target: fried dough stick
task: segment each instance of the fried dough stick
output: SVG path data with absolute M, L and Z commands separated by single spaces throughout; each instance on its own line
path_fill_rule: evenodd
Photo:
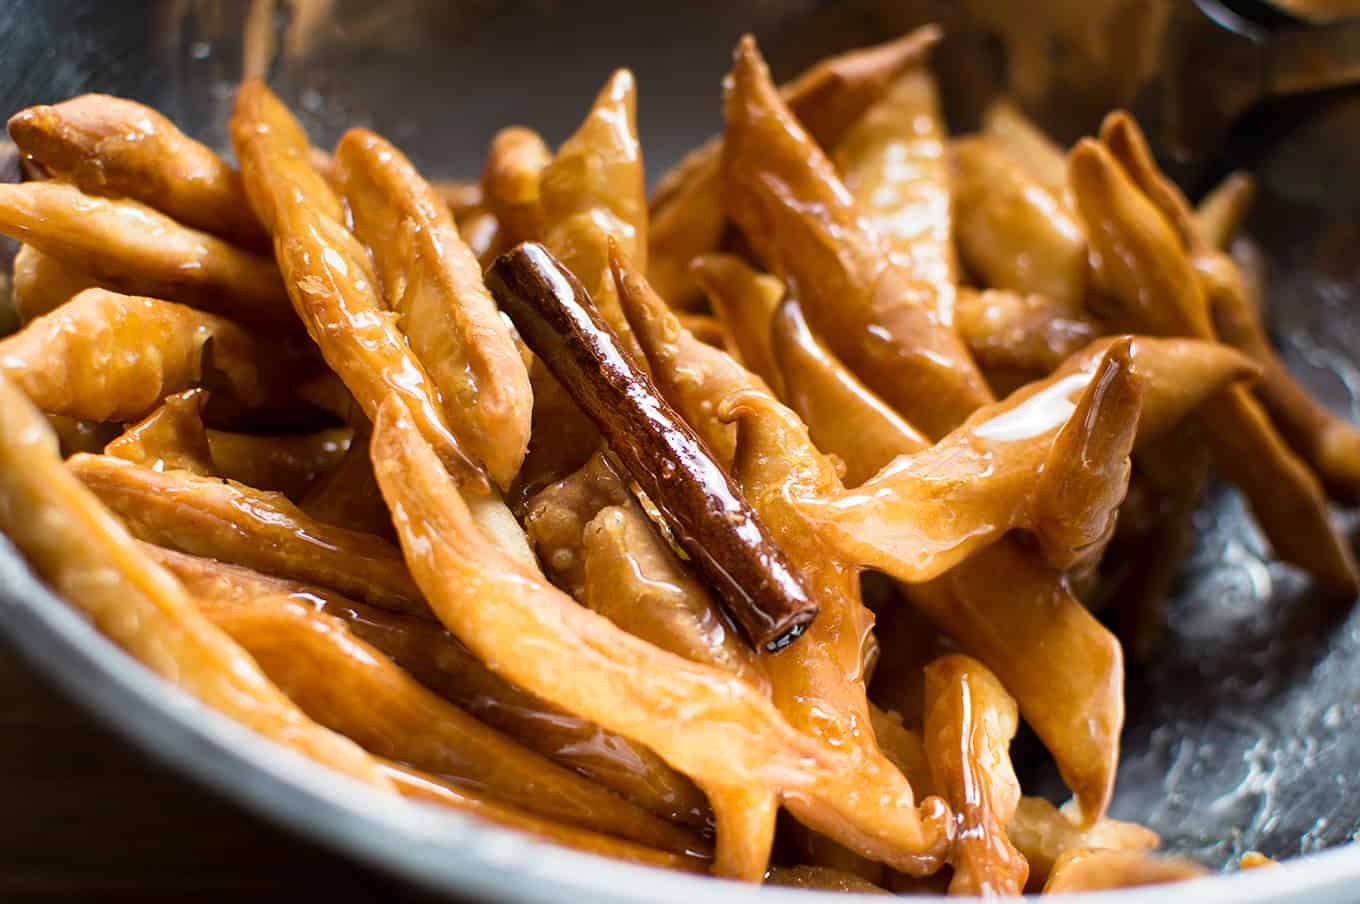
M 991 289 L 982 291 L 961 287 L 956 295 L 955 326 L 978 364 L 985 369 L 1017 371 L 1033 379 L 1047 376 L 1068 357 L 1098 337 L 1109 333 L 1107 326 L 1081 306 L 1074 308 L 1044 295 Z
M 0 370 L 44 411 L 94 421 L 127 421 L 146 415 L 162 398 L 200 384 L 205 378 L 205 346 L 211 342 L 211 367 L 220 375 L 219 388 L 246 408 L 262 408 L 292 394 L 286 389 L 298 372 L 301 355 L 280 344 L 264 345 L 230 321 L 170 302 L 118 294 L 101 289 L 88 289 L 57 309 L 28 323 L 22 330 L 0 341 Z
M 1142 383 L 1133 372 L 1129 336 L 1107 346 L 1090 368 L 1031 383 L 1003 401 L 978 409 L 963 425 L 926 450 L 896 459 L 855 490 L 833 494 L 803 509 L 826 543 L 847 559 L 885 571 L 899 580 L 915 583 L 932 580 L 1010 529 L 1023 528 L 1035 532 L 1048 559 L 1062 569 L 1086 560 L 1109 536 L 1128 482 L 1130 454 L 1142 407 Z
M 347 132 L 336 147 L 336 180 L 353 216 L 355 234 L 370 249 L 388 307 L 399 316 L 398 325 L 442 396 L 444 416 L 464 450 L 483 464 L 499 486 L 507 487 L 521 465 L 529 438 L 532 398 L 527 371 L 510 329 L 482 281 L 480 264 L 464 244 L 447 209 L 400 151 L 374 133 L 356 128 Z
M 789 723 L 824 751 L 838 751 L 852 759 L 862 795 L 879 798 L 912 793 L 909 783 L 875 744 L 862 673 L 873 619 L 859 598 L 859 569 L 829 553 L 808 525 L 799 502 L 840 491 L 840 482 L 833 465 L 812 446 L 805 428 L 790 411 L 778 403 L 763 384 L 724 353 L 702 344 L 680 326 L 665 304 L 621 257 L 615 258 L 615 273 L 625 311 L 648 357 L 660 390 L 705 439 L 724 421 L 738 421 L 738 436 L 731 471 L 742 491 L 800 575 L 821 610 L 804 637 L 784 651 L 761 661 L 770 679 L 774 703 Z M 862 855 L 891 862 L 840 834 L 803 801 L 784 801 L 801 822 Z M 924 814 L 937 802 L 929 798 L 920 805 Z
M 1051 195 L 1064 203 L 1067 190 L 1065 153 L 1047 134 L 1028 118 L 1012 99 L 1003 97 L 991 103 L 982 116 L 982 132 Z
M 1186 858 L 1164 856 L 1142 851 L 1122 851 L 1086 848 L 1074 848 L 1065 852 L 1055 864 L 1042 892 L 1058 894 L 1136 887 L 1184 881 L 1208 875 L 1208 869 Z
M 1203 291 L 1215 331 L 1222 340 L 1244 351 L 1262 366 L 1265 374 L 1254 390 L 1286 442 L 1308 462 L 1332 494 L 1346 503 L 1360 499 L 1360 430 L 1324 407 L 1290 374 L 1266 334 L 1241 270 L 1231 257 L 1217 249 L 1179 190 L 1161 174 L 1135 121 L 1126 114 L 1112 113 L 1102 128 L 1102 139 L 1132 178 L 1175 229 Z
M 111 508 L 138 538 L 191 553 L 239 563 L 271 574 L 325 584 L 381 608 L 428 617 L 429 613 L 396 548 L 378 537 L 324 524 L 307 516 L 280 494 L 262 492 L 241 485 L 179 471 L 161 472 L 106 456 L 79 454 L 69 459 L 66 466 Z
M 190 594 L 201 599 L 245 600 L 284 595 L 344 621 L 356 636 L 377 648 L 431 690 L 525 746 L 645 807 L 659 816 L 699 828 L 705 826 L 707 806 L 701 793 L 648 749 L 542 701 L 497 676 L 444 629 L 428 620 L 389 613 L 360 603 L 327 588 L 269 576 L 243 567 L 144 544 L 144 552 L 178 579 Z
M 638 864 L 694 872 L 705 871 L 707 859 L 693 853 L 672 853 L 546 819 L 524 810 L 506 804 L 480 791 L 400 764 L 380 761 L 380 767 L 402 795 L 410 799 L 445 806 L 501 826 L 528 834 L 569 848 Z
M 220 239 L 181 224 L 136 201 L 89 196 L 73 186 L 55 182 L 0 184 L 0 232 L 72 265 L 105 284 L 133 294 L 170 298 L 250 325 L 279 329 L 296 329 L 296 317 L 287 309 L 285 291 L 278 270 L 267 257 L 240 249 Z
M 765 688 L 768 682 L 752 651 L 727 620 L 708 591 L 678 561 L 617 472 L 600 452 L 578 471 L 539 493 L 528 502 L 525 527 L 550 577 L 573 597 L 635 636 L 692 661 L 704 663 L 739 676 L 756 688 Z
M 936 786 L 944 790 L 960 824 L 952 859 L 954 874 L 949 887 L 949 894 L 995 896 L 1018 895 L 1024 890 L 1029 865 L 1008 839 L 1005 830 L 1020 801 L 1020 786 L 1010 760 L 1009 745 L 1018 725 L 1016 703 L 985 666 L 966 656 L 950 655 L 935 660 L 925 668 L 925 746 Z
M 1255 196 L 1255 180 L 1248 171 L 1238 170 L 1228 175 L 1208 194 L 1204 197 L 1194 211 L 1194 219 L 1199 233 L 1209 247 L 1225 251 L 1239 230 Z
M 1083 829 L 1064 812 L 1068 807 L 1059 810 L 1046 800 L 1035 797 L 1022 797 L 1007 827 L 1009 839 L 1028 861 L 1030 870 L 1027 891 L 1036 892 L 1043 888 L 1058 861 L 1066 851 L 1074 849 L 1101 849 L 1119 851 L 1150 851 L 1158 846 L 1160 839 L 1156 833 L 1138 824 L 1103 818 Z
M 701 295 L 688 270 L 693 258 L 718 249 L 726 219 L 720 168 L 723 138 L 715 137 L 688 155 L 662 179 L 652 199 L 647 276 L 654 289 L 673 306 L 687 309 L 697 304 Z M 825 59 L 782 88 L 783 96 L 804 126 L 824 148 L 834 147 L 865 109 L 881 97 L 899 75 L 920 62 L 926 52 L 942 35 L 936 26 L 926 26 L 894 40 Z
M 478 480 L 478 467 L 466 458 L 441 412 L 439 391 L 382 305 L 368 252 L 348 230 L 341 202 L 310 161 L 310 146 L 298 123 L 262 82 L 255 80 L 241 84 L 230 123 L 232 138 L 253 210 L 273 236 L 275 255 L 295 311 L 323 356 L 371 419 L 385 395 L 394 392 L 404 399 L 444 461 L 465 479 Z
M 1086 241 L 1079 222 L 1066 209 L 1059 198 L 1029 176 L 1024 169 L 984 135 L 955 140 L 952 148 L 955 162 L 956 233 L 963 262 L 990 287 L 1045 295 L 1070 310 L 1080 310 L 1085 300 L 1088 267 Z
M 481 184 L 487 208 L 500 222 L 505 245 L 512 246 L 522 241 L 541 240 L 544 226 L 544 214 L 540 191 L 541 173 L 552 160 L 552 153 L 537 132 L 521 126 L 513 126 L 499 130 L 493 138 L 481 176 Z
M 758 272 L 738 256 L 725 254 L 706 254 L 694 259 L 691 268 L 692 276 L 701 288 L 736 346 L 734 356 L 748 369 L 757 375 L 778 393 L 782 394 L 782 382 L 773 356 L 770 325 L 776 309 L 785 295 L 785 288 L 781 280 L 768 274 Z M 720 449 L 714 449 L 724 458 L 731 457 Z
M 1035 551 L 1008 536 L 929 584 L 901 585 L 911 603 L 973 656 L 987 664 L 1018 701 L 1022 714 L 1052 753 L 1065 780 L 1093 820 L 1105 809 L 1112 791 L 1123 717 L 1123 662 L 1118 640 L 1098 623 L 1072 593 L 1062 573 L 1045 565 Z M 926 447 L 926 441 L 902 422 L 896 425 L 871 407 L 862 405 L 808 407 L 811 430 L 840 431 L 847 436 L 874 431 L 882 444 L 846 444 L 847 466 L 863 471 L 874 466 L 870 455 L 881 455 L 896 443 L 897 454 L 910 454 Z M 896 727 L 889 721 L 874 722 L 881 742 L 891 752 L 882 730 Z M 1054 696 L 1055 681 L 1079 692 Z M 917 765 L 912 772 L 914 788 L 923 767 Z M 1082 677 L 1073 680 L 1070 669 L 1077 665 Z M 901 768 L 907 768 L 906 760 L 892 753 Z M 786 371 L 786 381 L 793 382 L 793 371 Z
M 375 424 L 373 451 L 376 471 L 413 570 L 443 622 L 475 652 L 508 679 L 566 709 L 647 745 L 708 792 L 718 823 L 716 873 L 760 880 L 768 853 L 748 850 L 751 825 L 774 820 L 767 798 L 773 790 L 788 804 L 823 813 L 817 829 L 852 839 L 862 850 L 876 852 L 897 868 L 918 873 L 933 872 L 948 845 L 945 808 L 931 808 L 923 821 L 904 782 L 896 795 L 864 795 L 851 757 L 823 749 L 792 729 L 760 694 L 736 677 L 682 659 L 635 638 L 577 604 L 533 572 L 500 554 L 476 528 L 458 491 L 395 398 L 386 404 Z
M 882 238 L 867 224 L 829 162 L 780 99 L 752 39 L 740 42 L 726 95 L 726 122 L 722 167 L 725 204 L 766 266 L 786 280 L 808 319 L 831 348 L 862 380 L 932 437 L 942 436 L 958 425 L 973 408 L 991 401 L 991 395 L 961 341 L 940 315 L 935 289 L 892 263 Z
M 12 278 L 12 300 L 21 322 L 26 323 L 55 309 L 88 288 L 110 288 L 74 266 L 43 253 L 31 245 L 22 244 L 14 259 Z
M 934 77 L 922 62 L 897 78 L 881 99 L 870 106 L 835 147 L 832 157 L 855 201 L 886 242 L 891 260 L 917 279 L 933 287 L 943 322 L 951 322 L 958 268 L 954 239 L 952 184 L 946 127 L 943 121 Z
M 168 118 L 151 108 L 124 98 L 88 93 L 51 106 L 43 105 L 26 108 L 10 118 L 6 127 L 19 149 L 59 181 L 71 183 L 90 194 L 129 198 L 147 204 L 179 222 L 247 248 L 267 251 L 270 238 L 252 212 L 238 173 L 209 148 L 185 135 Z
M 898 456 L 926 448 L 930 442 L 867 387 L 826 348 L 807 323 L 797 302 L 790 298 L 781 304 L 770 325 L 771 341 L 786 404 L 806 423 L 816 448 L 839 457 L 846 467 L 843 481 L 847 487 L 857 487 Z
M 55 437 L 38 411 L 8 379 L 0 376 L 0 529 L 15 543 L 37 573 L 112 640 L 153 672 L 243 725 L 322 764 L 380 789 L 393 787 L 374 761 L 357 746 L 311 721 L 272 684 L 245 652 L 199 614 L 180 584 L 143 554 L 137 543 L 61 463 Z
M 504 802 L 548 818 L 677 853 L 702 847 L 698 838 L 514 742 L 423 687 L 378 650 L 352 634 L 343 621 L 286 595 L 239 601 L 198 600 L 200 611 L 250 653 L 269 677 L 313 719 L 355 741 L 372 753 L 466 784 Z
M 540 189 L 544 214 L 544 243 L 584 285 L 597 308 L 631 355 L 639 354 L 621 312 L 609 268 L 609 239 L 618 242 L 629 255 L 645 261 L 647 245 L 647 210 L 642 157 L 636 129 L 636 88 L 633 73 L 622 68 L 611 75 L 579 129 L 561 146 L 552 161 L 543 169 Z
M 1069 157 L 1069 174 L 1075 201 L 1097 256 L 1099 277 L 1120 306 L 1119 317 L 1136 328 L 1154 334 L 1214 339 L 1209 299 L 1173 226 L 1106 145 L 1087 138 L 1078 144 Z M 1248 389 L 1234 386 L 1199 413 L 1218 468 L 1246 493 L 1254 514 L 1279 558 L 1297 565 L 1328 586 L 1349 592 L 1360 586 L 1355 561 L 1348 544 L 1331 523 L 1320 484 L 1301 459 L 1290 451 Z

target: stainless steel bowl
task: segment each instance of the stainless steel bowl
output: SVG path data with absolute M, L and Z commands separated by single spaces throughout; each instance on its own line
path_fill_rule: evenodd
M 697 0 L 664 8 L 618 0 L 572 3 L 550 0 L 362 3 L 345 0 L 160 0 L 143 4 L 86 0 L 11 0 L 0 12 L 0 113 L 97 89 L 153 103 L 203 140 L 225 147 L 225 120 L 246 51 L 324 144 L 350 124 L 369 124 L 404 148 L 430 177 L 474 176 L 492 132 L 509 121 L 531 124 L 553 142 L 566 136 L 611 68 L 628 65 L 639 75 L 643 146 L 654 176 L 719 126 L 719 82 L 738 34 L 753 30 L 781 76 L 827 53 L 883 38 L 925 21 L 942 21 L 952 33 L 937 60 L 951 121 L 967 129 L 984 101 L 1003 86 L 1020 93 L 1050 126 L 1069 136 L 1093 127 L 1101 110 L 1130 103 L 1162 139 L 1159 150 L 1193 195 L 1231 165 L 1253 167 L 1263 191 L 1248 231 L 1264 251 L 1271 275 L 1271 323 L 1291 365 L 1331 404 L 1360 418 L 1360 92 L 1342 87 L 1360 44 L 1346 23 L 1310 33 L 1246 0 L 1227 11 L 1215 0 L 1057 0 L 1020 11 L 1003 0 L 952 2 Z M 1090 900 L 1360 901 L 1360 850 L 1346 846 L 1360 827 L 1360 719 L 1360 618 L 1348 601 L 1320 597 L 1297 573 L 1269 561 L 1236 496 L 1219 490 L 1199 513 L 1199 541 L 1179 583 L 1164 647 L 1148 666 L 1131 669 L 1125 749 L 1113 814 L 1150 823 L 1173 849 L 1220 868 L 1251 848 L 1290 861 L 1285 867 Z M 117 650 L 33 578 L 8 543 L 0 542 L 0 632 L 36 668 L 140 748 L 258 813 L 359 860 L 449 896 L 531 901 L 819 900 L 808 894 L 654 872 L 560 849 L 432 808 L 402 804 L 323 775 L 165 685 Z M 1332 63 L 1273 101 L 1293 51 L 1326 46 Z M 1060 795 L 1060 785 L 1041 765 L 1027 770 L 1026 787 Z

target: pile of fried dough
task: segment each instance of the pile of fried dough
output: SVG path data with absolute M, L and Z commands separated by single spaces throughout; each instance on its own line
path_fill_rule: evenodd
M 12 297 L 25 326 L 0 342 L 0 527 L 47 583 L 146 668 L 261 735 L 379 791 L 442 805 L 575 848 L 654 866 L 818 888 L 990 894 L 1106 888 L 1194 877 L 1204 869 L 1158 852 L 1152 831 L 1108 817 L 1123 719 L 1124 649 L 1155 656 L 1161 605 L 1211 468 L 1242 492 L 1275 554 L 1335 591 L 1355 595 L 1358 568 L 1327 507 L 1360 495 L 1360 433 L 1316 403 L 1285 371 L 1262 328 L 1258 274 L 1225 251 L 1249 203 L 1250 179 L 1234 175 L 1194 210 L 1159 170 L 1135 121 L 1120 111 L 1065 153 L 1003 98 L 988 110 L 978 135 L 948 136 L 926 57 L 937 29 L 830 58 L 778 88 L 749 37 L 723 87 L 726 131 L 690 155 L 646 198 L 631 73 L 614 73 L 574 134 L 554 152 L 528 127 L 497 133 L 478 182 L 431 184 L 380 135 L 354 128 L 329 153 L 317 149 L 263 82 L 241 85 L 229 128 L 239 171 L 147 107 L 96 94 L 20 111 L 7 124 L 29 178 L 0 186 L 0 232 L 20 241 Z M 649 392 L 681 415 L 747 501 L 819 610 L 807 632 L 776 654 L 753 648 L 666 527 L 663 501 L 643 494 L 573 396 L 502 313 L 483 270 L 520 242 L 539 242 L 575 276 Z M 1008 749 L 1022 717 L 1045 746 L 1073 796 L 1062 808 L 1021 792 Z

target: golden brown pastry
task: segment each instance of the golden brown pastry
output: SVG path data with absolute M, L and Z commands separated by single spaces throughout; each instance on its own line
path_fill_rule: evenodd
M 0 526 L 38 574 L 111 639 L 148 668 L 201 701 L 260 734 L 344 774 L 379 788 L 392 788 L 374 761 L 354 744 L 312 722 L 273 685 L 245 652 L 204 618 L 175 579 L 147 558 L 126 531 L 62 465 L 55 437 L 38 411 L 9 380 L 0 376 Z
M 185 225 L 208 232 L 248 249 L 268 250 L 269 237 L 252 212 L 238 173 L 209 148 L 185 135 L 170 120 L 153 109 L 127 99 L 101 94 L 85 94 L 51 106 L 29 107 L 10 117 L 6 128 L 20 150 L 58 180 L 72 184 L 91 194 L 129 198 L 146 204 Z

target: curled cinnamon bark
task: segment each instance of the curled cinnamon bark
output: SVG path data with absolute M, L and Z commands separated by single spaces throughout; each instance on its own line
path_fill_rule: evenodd
M 632 362 L 578 281 L 541 246 L 529 243 L 502 256 L 488 273 L 488 283 L 521 335 L 597 425 L 630 474 L 654 502 L 676 532 L 679 541 L 720 594 L 728 610 L 757 649 L 772 653 L 795 641 L 816 615 L 816 608 L 777 546 L 770 540 L 761 522 L 692 430 L 662 399 L 648 376 Z
M 751 834 L 728 831 L 739 826 L 774 825 L 770 796 L 820 812 L 816 828 L 896 867 L 919 875 L 936 869 L 949 843 L 946 809 L 936 804 L 918 811 L 904 782 L 896 794 L 863 795 L 854 759 L 815 744 L 791 728 L 756 691 L 736 677 L 682 659 L 635 638 L 577 604 L 534 573 L 496 552 L 474 525 L 462 499 L 398 400 L 392 399 L 374 425 L 375 468 L 413 570 L 443 623 L 507 678 L 569 710 L 646 744 L 708 792 L 719 824 L 715 872 L 758 880 L 765 872 L 766 858 L 748 844 Z
M 834 465 L 811 445 L 805 426 L 774 399 L 762 382 L 720 351 L 702 346 L 675 323 L 675 317 L 639 275 L 620 267 L 621 300 L 658 378 L 668 387 L 686 387 L 674 397 L 677 405 L 703 435 L 710 435 L 726 421 L 736 420 L 739 432 L 730 471 L 803 578 L 821 611 L 805 638 L 783 654 L 765 661 L 775 704 L 794 728 L 811 738 L 823 749 L 851 756 L 861 787 L 868 796 L 900 795 L 906 778 L 876 742 L 863 684 L 873 618 L 861 602 L 858 568 L 826 548 L 803 513 L 803 502 L 836 493 L 841 487 Z M 839 826 L 827 827 L 825 809 L 794 800 L 784 802 L 804 825 L 861 855 L 865 854 Z

